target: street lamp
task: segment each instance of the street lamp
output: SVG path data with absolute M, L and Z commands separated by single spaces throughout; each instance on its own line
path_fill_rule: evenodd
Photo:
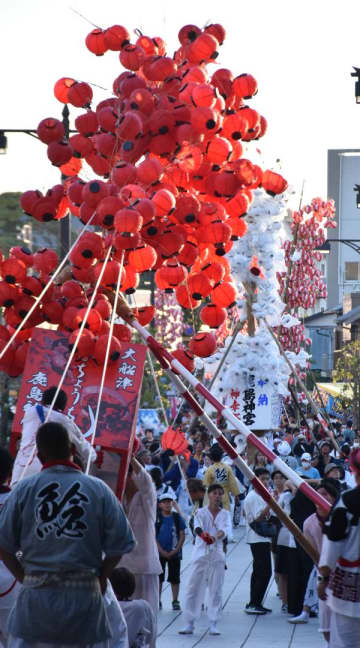
M 355 88 L 355 95 L 356 103 L 359 104 L 360 102 L 360 69 L 353 66 L 353 68 L 355 71 L 351 73 L 351 77 L 356 77 Z
M 331 250 L 331 243 L 334 242 L 342 243 L 346 245 L 352 249 L 360 255 L 360 239 L 327 239 L 324 244 L 314 249 L 322 254 L 329 254 Z
M 4 132 L 5 131 L 0 131 L 0 154 L 5 154 L 7 149 L 7 138 Z
M 64 257 L 70 248 L 71 244 L 71 214 L 68 214 L 66 217 L 61 219 L 60 224 L 60 236 L 61 258 Z M 37 131 L 33 129 L 2 129 L 0 132 L 0 154 L 5 154 L 7 150 L 7 140 L 6 133 L 24 133 L 38 139 Z M 62 120 L 65 130 L 65 135 L 68 140 L 70 133 L 77 133 L 77 130 L 71 130 L 69 126 L 69 110 L 67 104 L 65 104 L 62 114 Z M 66 180 L 67 176 L 62 173 L 61 178 L 62 183 Z
M 354 190 L 356 193 L 356 204 L 358 209 L 360 209 L 360 185 L 356 185 L 354 186 Z

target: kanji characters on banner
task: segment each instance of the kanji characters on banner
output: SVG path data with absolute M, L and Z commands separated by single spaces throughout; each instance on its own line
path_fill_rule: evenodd
M 276 428 L 280 426 L 281 408 L 281 400 L 278 392 L 274 390 L 273 386 L 263 379 L 259 378 L 252 374 L 248 375 L 244 374 L 237 387 L 232 388 L 230 392 L 227 396 L 227 403 L 237 417 L 249 427 L 253 430 L 263 430 Z
M 122 342 L 120 357 L 114 361 L 110 361 L 107 370 L 94 445 L 126 456 L 131 449 L 135 432 L 146 351 L 144 345 Z M 47 388 L 58 384 L 69 355 L 68 337 L 64 332 L 40 329 L 35 329 L 33 335 L 28 354 L 12 430 L 11 448 L 14 454 L 17 441 L 21 434 L 22 420 L 27 409 L 41 402 L 43 393 Z M 96 410 L 103 367 L 92 358 L 87 360 L 75 361 L 71 364 L 64 381 L 63 388 L 68 397 L 66 414 L 78 425 L 84 436 L 90 440 Z M 122 482 L 124 481 L 126 466 L 122 460 L 121 464 Z

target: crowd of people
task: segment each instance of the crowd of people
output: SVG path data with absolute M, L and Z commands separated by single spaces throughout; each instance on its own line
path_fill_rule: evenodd
M 85 473 L 86 462 L 97 455 L 65 413 L 66 396 L 61 390 L 52 411 L 48 410 L 55 393 L 55 387 L 44 392 L 43 403 L 28 411 L 15 464 L 7 451 L 0 447 L 0 589 L 0 638 L 4 646 L 25 648 L 29 645 L 94 644 L 120 648 L 155 647 L 162 590 L 165 579 L 171 584 L 172 610 L 183 613 L 182 635 L 192 635 L 202 611 L 207 614 L 210 635 L 221 634 L 222 589 L 226 575 L 227 544 L 234 541 L 234 528 L 246 525 L 246 541 L 253 557 L 248 600 L 239 602 L 247 615 L 269 615 L 273 611 L 263 604 L 273 574 L 276 582 L 281 613 L 289 624 L 307 624 L 311 615 L 319 618 L 319 629 L 331 648 L 354 648 L 359 645 L 360 577 L 360 431 L 353 429 L 352 422 L 333 422 L 334 438 L 329 438 L 319 424 L 309 416 L 297 423 L 294 417 L 283 419 L 279 429 L 267 432 L 262 440 L 329 503 L 331 514 L 324 512 L 260 453 L 244 443 L 237 431 L 224 428 L 223 433 L 319 555 L 317 565 L 244 476 L 202 426 L 185 417 L 178 423 L 188 442 L 187 452 L 180 456 L 161 446 L 161 436 L 156 429 L 143 430 L 133 447 L 122 504 L 104 482 Z M 192 544 L 192 558 L 186 586 L 181 590 L 182 550 L 186 537 Z

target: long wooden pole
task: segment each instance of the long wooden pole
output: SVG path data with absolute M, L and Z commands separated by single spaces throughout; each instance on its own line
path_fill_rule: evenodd
M 196 392 L 202 396 L 236 429 L 240 431 L 245 438 L 263 454 L 274 467 L 278 469 L 299 488 L 301 492 L 323 510 L 329 514 L 331 507 L 329 502 L 310 486 L 310 484 L 302 478 L 300 474 L 294 471 L 259 438 L 239 419 L 235 416 L 231 409 L 226 406 L 217 399 L 190 371 L 159 343 L 156 340 L 137 320 L 124 299 L 123 298 L 118 307 L 118 314 L 137 331 L 141 336 L 164 369 L 170 369 L 176 373 L 181 375 L 193 388 Z M 234 449 L 225 439 L 229 447 L 229 456 L 234 456 L 230 453 Z M 195 400 L 195 407 L 199 406 Z M 202 415 L 202 410 L 200 407 L 199 411 Z M 189 392 L 189 398 L 193 398 Z
M 175 375 L 171 369 L 164 367 L 165 372 L 171 381 L 188 403 L 220 445 L 233 461 L 233 462 L 251 483 L 256 491 L 264 500 L 281 521 L 289 530 L 305 551 L 316 564 L 318 563 L 319 555 L 296 524 L 285 512 L 279 505 L 263 484 L 237 452 L 195 399 L 188 390 L 177 375 Z

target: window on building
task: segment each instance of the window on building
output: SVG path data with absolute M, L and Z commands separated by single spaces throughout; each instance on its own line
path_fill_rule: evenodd
M 359 281 L 360 279 L 360 263 L 358 262 L 345 262 L 345 279 L 348 281 Z

